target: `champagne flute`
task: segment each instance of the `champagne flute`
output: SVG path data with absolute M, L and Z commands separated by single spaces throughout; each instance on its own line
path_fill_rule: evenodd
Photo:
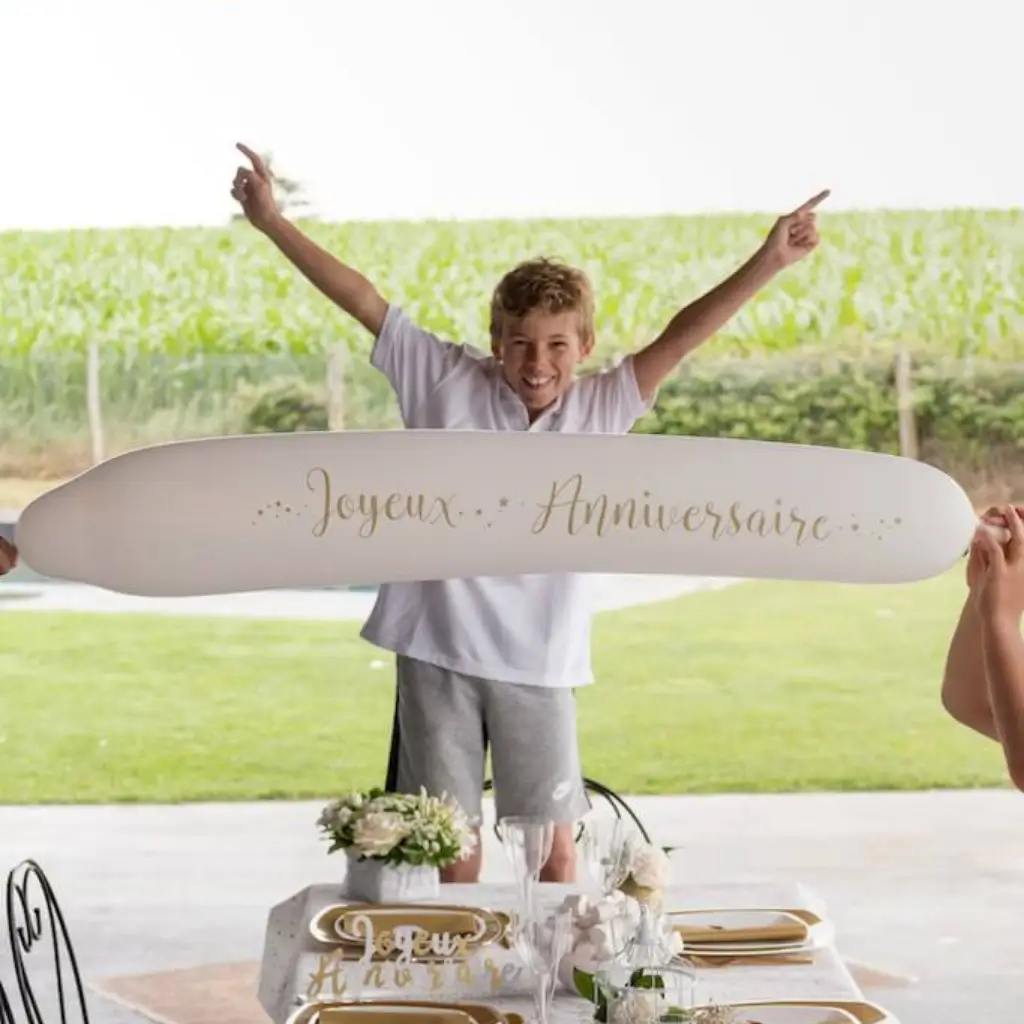
M 521 816 L 506 816 L 498 820 L 498 832 L 504 849 L 511 865 L 519 890 L 524 914 L 531 917 L 534 909 L 532 899 L 534 887 L 539 881 L 540 873 L 551 854 L 554 838 L 555 822 Z
M 515 948 L 524 962 L 534 981 L 533 999 L 536 1024 L 550 1024 L 550 1016 L 559 965 L 571 949 L 574 917 L 571 909 L 561 909 L 549 917 L 527 914 L 517 920 L 511 932 Z
M 628 877 L 630 852 L 638 837 L 637 829 L 616 816 L 593 814 L 584 819 L 580 845 L 582 855 L 589 875 L 605 897 L 609 896 Z

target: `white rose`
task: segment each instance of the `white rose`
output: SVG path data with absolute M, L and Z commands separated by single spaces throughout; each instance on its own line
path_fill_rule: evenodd
M 409 833 L 409 828 L 401 815 L 391 812 L 369 812 L 357 821 L 353 830 L 354 845 L 360 854 L 366 856 L 387 856 Z
M 329 803 L 323 808 L 317 821 L 318 827 L 325 828 L 333 827 L 337 819 L 338 813 L 342 805 L 342 801 L 336 800 Z
M 645 991 L 633 989 L 625 992 L 614 999 L 609 1011 L 609 1024 L 656 1024 L 662 1013 L 663 996 L 655 991 Z
M 663 889 L 671 878 L 671 863 L 666 853 L 658 847 L 651 845 L 646 845 L 637 848 L 633 853 L 631 868 L 631 875 L 633 880 L 637 885 L 651 889 Z

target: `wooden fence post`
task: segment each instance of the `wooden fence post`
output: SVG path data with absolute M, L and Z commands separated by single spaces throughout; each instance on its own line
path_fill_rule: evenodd
M 328 429 L 334 431 L 344 430 L 345 424 L 345 370 L 347 365 L 348 349 L 344 343 L 334 343 L 329 346 L 327 356 L 326 381 L 328 401 Z
M 99 344 L 91 340 L 87 347 L 86 378 L 86 401 L 92 451 L 92 460 L 94 465 L 103 461 L 105 454 L 100 389 L 101 377 Z
M 895 384 L 897 396 L 897 404 L 900 454 L 904 457 L 918 460 L 919 450 L 913 391 L 912 362 L 909 353 L 904 349 L 898 349 L 895 359 Z

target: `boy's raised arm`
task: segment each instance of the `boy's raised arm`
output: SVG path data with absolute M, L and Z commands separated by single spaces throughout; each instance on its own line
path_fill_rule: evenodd
M 271 175 L 262 158 L 248 146 L 239 143 L 237 148 L 251 161 L 251 168 L 238 167 L 230 194 L 238 201 L 251 224 L 267 236 L 304 276 L 327 297 L 376 336 L 380 333 L 388 307 L 387 302 L 364 276 L 329 253 L 305 235 L 281 214 L 274 199 Z
M 652 399 L 661 384 L 682 359 L 726 324 L 737 311 L 779 272 L 810 253 L 819 244 L 814 210 L 831 192 L 824 190 L 776 222 L 761 248 L 736 272 L 709 292 L 681 310 L 654 341 L 634 355 L 633 364 L 639 390 L 645 400 Z

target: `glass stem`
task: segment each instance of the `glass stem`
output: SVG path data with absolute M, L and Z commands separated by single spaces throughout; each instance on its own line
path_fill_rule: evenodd
M 537 978 L 534 991 L 534 1007 L 537 1024 L 548 1024 L 549 1018 L 548 977 L 546 973 L 542 973 Z

